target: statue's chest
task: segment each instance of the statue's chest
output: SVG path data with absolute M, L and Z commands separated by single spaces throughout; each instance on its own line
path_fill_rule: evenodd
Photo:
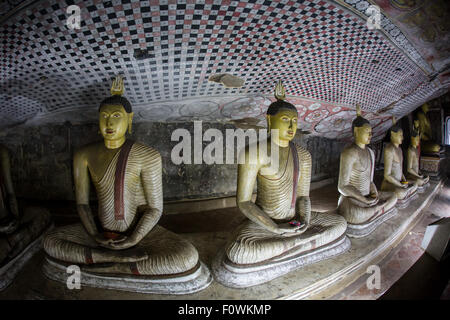
M 275 181 L 282 180 L 287 177 L 291 177 L 294 165 L 293 164 L 293 158 L 291 152 L 280 155 L 276 166 L 271 165 L 265 167 L 265 170 L 260 170 L 258 176 L 264 179 L 269 180 Z

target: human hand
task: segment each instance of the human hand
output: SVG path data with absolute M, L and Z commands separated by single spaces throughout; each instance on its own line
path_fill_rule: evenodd
M 282 223 L 278 225 L 279 234 L 290 236 L 294 235 L 302 231 L 307 227 L 305 226 L 307 225 L 303 224 L 298 225 L 292 224 L 288 223 Z
M 111 249 L 114 249 L 114 246 L 117 244 L 124 242 L 127 238 L 126 236 L 122 235 L 116 235 L 115 238 L 105 237 L 105 234 L 103 233 L 99 233 L 93 237 L 101 246 Z

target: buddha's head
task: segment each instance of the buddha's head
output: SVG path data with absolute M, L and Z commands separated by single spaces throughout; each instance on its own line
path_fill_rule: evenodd
M 421 108 L 424 113 L 426 114 L 429 110 L 429 105 L 426 103 L 424 103 Z
M 123 79 L 121 76 L 117 76 L 114 80 L 111 87 L 111 96 L 105 99 L 100 103 L 99 112 L 99 124 L 100 132 L 106 141 L 116 141 L 124 139 L 127 130 L 131 133 L 133 114 L 131 104 L 126 98 L 122 96 L 124 89 Z
M 279 135 L 279 140 L 287 141 L 291 141 L 295 136 L 297 129 L 298 113 L 296 107 L 290 103 L 284 100 L 285 98 L 284 89 L 282 86 L 281 81 L 279 81 L 275 90 L 275 97 L 278 99 L 270 105 L 267 111 L 266 116 L 268 128 L 269 130 L 274 129 L 278 129 Z
M 395 126 L 390 129 L 390 139 L 393 144 L 400 145 L 403 141 L 403 131 L 399 126 Z
M 99 124 L 100 132 L 105 140 L 118 140 L 123 138 L 128 130 L 131 131 L 131 128 L 133 116 L 131 105 L 129 101 L 125 98 L 117 95 L 114 95 L 102 101 L 99 108 Z
M 366 145 L 370 143 L 372 136 L 372 129 L 369 121 L 361 116 L 361 111 L 358 105 L 357 108 L 357 117 L 353 120 L 352 125 L 352 130 L 355 141 L 357 144 L 361 144 Z
M 419 146 L 420 142 L 420 135 L 418 131 L 414 129 L 413 130 L 411 134 L 411 146 L 415 148 L 417 148 Z
M 392 116 L 392 126 L 389 130 L 390 136 L 390 140 L 393 144 L 398 145 L 400 145 L 403 141 L 403 131 L 397 121 L 395 117 L 396 116 Z

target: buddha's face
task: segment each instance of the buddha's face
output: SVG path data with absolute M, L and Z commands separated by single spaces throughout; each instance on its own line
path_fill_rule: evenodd
M 289 141 L 293 139 L 296 133 L 297 129 L 297 125 L 298 117 L 297 112 L 290 110 L 281 110 L 274 115 L 267 115 L 267 120 L 269 129 L 279 129 L 279 139 L 282 140 Z
M 401 129 L 396 132 L 391 131 L 391 142 L 395 144 L 400 145 L 402 143 L 403 139 L 403 132 Z
M 416 137 L 411 137 L 411 145 L 415 148 L 417 148 L 418 147 L 420 142 L 420 137 L 418 136 L 414 136 Z
M 128 127 L 131 120 L 132 114 L 127 113 L 122 105 L 105 105 L 100 108 L 99 115 L 99 123 L 100 131 L 103 136 L 105 140 L 116 140 L 120 139 L 125 136 Z
M 372 136 L 372 129 L 370 125 L 370 124 L 365 123 L 363 126 L 354 128 L 354 132 L 355 142 L 357 143 L 366 145 L 370 143 Z
M 422 109 L 424 113 L 427 113 L 429 110 L 429 105 L 426 103 L 422 105 Z

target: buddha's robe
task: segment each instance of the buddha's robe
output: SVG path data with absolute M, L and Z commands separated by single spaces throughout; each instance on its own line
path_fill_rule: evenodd
M 384 156 L 384 161 L 385 167 L 390 163 L 392 163 L 390 170 L 389 175 L 399 182 L 402 181 L 403 173 L 403 154 L 400 148 L 396 148 L 391 142 L 386 145 Z M 412 196 L 416 191 L 418 187 L 416 183 L 410 185 L 406 188 L 399 187 L 391 183 L 384 178 L 382 182 L 381 189 L 383 191 L 394 192 L 398 200 L 405 200 Z M 384 169 L 389 171 L 389 169 Z
M 251 220 L 247 220 L 239 227 L 226 247 L 226 253 L 229 260 L 235 264 L 247 264 L 262 263 L 275 260 L 279 258 L 284 258 L 321 247 L 336 240 L 343 235 L 346 229 L 346 221 L 339 216 L 332 214 L 311 212 L 310 224 L 304 233 L 296 234 L 276 234 L 264 228 Z M 255 204 L 277 223 L 286 222 L 293 219 L 296 212 L 295 207 L 297 197 L 309 196 L 311 168 L 311 155 L 306 149 L 290 143 L 290 153 L 285 166 L 280 165 L 276 176 L 269 178 L 258 173 L 257 180 L 257 196 Z M 304 176 L 300 180 L 300 174 Z M 303 182 L 298 184 L 299 180 Z
M 103 231 L 128 235 L 134 230 L 142 213 L 150 204 L 162 209 L 162 169 L 161 158 L 158 152 L 154 149 L 139 143 L 133 143 L 126 156 L 119 160 L 121 152 L 117 152 L 109 164 L 106 171 L 102 177 L 97 176 L 94 172 L 90 172 L 97 193 L 99 205 L 98 217 Z M 145 260 L 127 263 L 130 268 L 121 268 L 122 272 L 138 275 L 168 275 L 186 272 L 196 267 L 199 262 L 198 253 L 192 244 L 173 233 L 155 224 L 151 231 L 133 248 L 146 252 L 149 257 Z M 92 250 L 115 251 L 100 246 L 85 230 L 82 224 L 78 223 L 56 229 L 45 238 L 44 249 L 49 256 L 65 262 L 80 264 L 95 264 L 92 259 Z M 152 186 L 151 194 L 145 194 L 146 186 Z M 125 255 L 130 252 L 130 248 L 119 250 Z M 130 144 L 127 140 L 122 149 Z M 108 272 L 100 268 L 97 272 Z M 111 263 L 123 263 L 112 260 Z
M 370 188 L 373 181 L 375 159 L 373 151 L 369 148 L 361 149 L 355 144 L 351 144 L 342 151 L 340 161 L 339 181 L 338 184 L 343 187 L 347 186 L 351 186 L 358 191 L 361 195 L 366 197 L 370 195 Z M 379 200 L 376 204 L 370 206 L 362 202 L 355 198 L 341 194 L 338 201 L 338 212 L 345 218 L 348 223 L 357 224 L 369 223 L 387 212 L 394 207 L 397 201 L 396 197 L 393 193 L 378 192 Z
M 413 172 L 419 175 L 419 153 L 418 149 L 411 146 L 410 145 L 407 151 L 407 159 L 408 159 L 407 163 L 411 165 L 411 168 Z M 406 178 L 411 181 L 416 182 L 419 187 L 426 185 L 429 181 L 425 178 L 419 178 L 407 172 Z

